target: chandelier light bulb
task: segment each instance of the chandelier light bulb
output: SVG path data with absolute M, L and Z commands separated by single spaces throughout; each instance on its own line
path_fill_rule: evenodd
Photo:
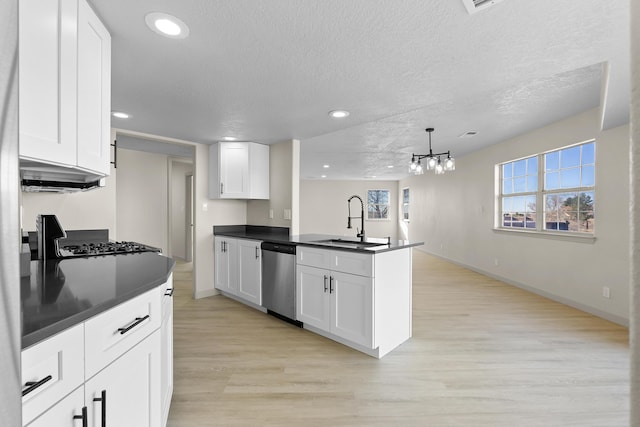
M 433 170 L 436 166 L 438 162 L 435 157 L 429 157 L 428 161 L 427 162 L 427 170 Z
M 448 156 L 444 163 L 444 167 L 446 171 L 451 171 L 455 170 L 455 159 Z
M 445 172 L 443 164 L 441 163 L 439 158 L 435 168 L 435 174 L 438 175 L 444 174 Z

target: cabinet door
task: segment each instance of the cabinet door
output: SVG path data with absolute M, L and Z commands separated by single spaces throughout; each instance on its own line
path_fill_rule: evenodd
M 219 162 L 221 198 L 249 198 L 249 148 L 247 143 L 219 143 Z
M 373 324 L 372 320 L 373 306 L 373 279 L 360 276 L 336 272 L 332 272 L 331 289 L 332 296 L 331 313 L 331 332 L 338 336 L 369 348 L 373 347 Z
M 163 298 L 162 307 L 161 342 L 161 388 L 162 410 L 162 426 L 166 426 L 173 390 L 173 293 L 174 289 L 172 275 L 164 287 L 165 291 Z
M 331 313 L 329 287 L 330 271 L 302 265 L 297 265 L 296 298 L 296 302 L 297 320 L 309 325 L 314 326 L 330 333 L 330 319 Z
M 78 11 L 78 53 L 77 142 L 77 158 L 78 166 L 106 175 L 110 173 L 110 140 L 111 52 L 111 39 L 107 30 L 85 0 L 79 0 Z
M 79 387 L 33 422 L 27 426 L 32 427 L 77 427 L 82 426 L 82 418 L 78 419 L 74 419 L 75 416 L 82 416 L 82 409 L 84 406 L 84 391 L 83 387 Z
M 92 378 L 85 383 L 85 401 L 88 408 L 89 427 L 116 426 L 155 427 L 160 426 L 161 408 L 160 381 L 160 331 L 157 330 Z M 106 423 L 101 422 L 106 418 Z
M 20 0 L 19 6 L 19 110 L 20 156 L 25 159 L 42 160 L 55 164 L 76 165 L 76 106 L 77 52 L 76 48 L 77 32 L 77 17 L 76 0 Z
M 270 147 L 266 145 L 254 143 L 249 143 L 249 170 L 250 180 L 249 199 L 269 199 L 270 195 Z
M 238 272 L 239 279 L 238 290 L 238 296 L 257 305 L 262 305 L 261 278 L 262 274 L 261 267 L 261 242 L 249 240 L 238 240 L 239 265 Z
M 223 291 L 227 291 L 229 287 L 229 254 L 226 249 L 228 245 L 227 239 L 218 237 L 214 239 L 215 248 L 214 249 L 215 263 L 214 261 L 215 273 L 214 286 L 215 288 Z
M 238 264 L 237 243 L 236 239 L 220 237 L 215 237 L 215 276 L 214 287 L 222 291 L 237 295 L 238 291 L 238 279 L 237 268 Z

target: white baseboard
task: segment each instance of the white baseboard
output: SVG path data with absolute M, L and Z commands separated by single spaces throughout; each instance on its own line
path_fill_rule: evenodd
M 208 290 L 198 291 L 194 293 L 194 299 L 199 299 L 208 297 L 216 295 L 219 293 L 216 289 L 206 289 Z

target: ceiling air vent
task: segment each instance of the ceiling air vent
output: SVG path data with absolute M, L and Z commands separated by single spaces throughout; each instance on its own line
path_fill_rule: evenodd
M 485 9 L 498 3 L 503 0 L 462 0 L 463 3 L 468 12 L 471 14 L 481 10 Z
M 474 136 L 479 132 L 475 131 L 468 131 L 464 133 L 460 135 L 459 134 L 459 138 L 469 138 Z

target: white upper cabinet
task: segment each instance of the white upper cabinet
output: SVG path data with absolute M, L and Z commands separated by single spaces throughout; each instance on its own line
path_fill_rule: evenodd
M 24 160 L 82 169 L 101 175 L 108 175 L 110 167 L 110 116 L 111 40 L 108 32 L 85 0 L 20 0 L 19 5 L 19 79 L 20 157 Z
M 210 146 L 209 167 L 209 199 L 269 199 L 269 146 L 250 142 L 221 142 Z
M 81 167 L 107 175 L 110 171 L 110 116 L 111 94 L 110 84 L 111 78 L 111 39 L 107 30 L 93 11 L 84 0 L 79 2 L 78 23 L 78 89 L 77 106 L 78 110 L 77 141 L 77 165 Z

